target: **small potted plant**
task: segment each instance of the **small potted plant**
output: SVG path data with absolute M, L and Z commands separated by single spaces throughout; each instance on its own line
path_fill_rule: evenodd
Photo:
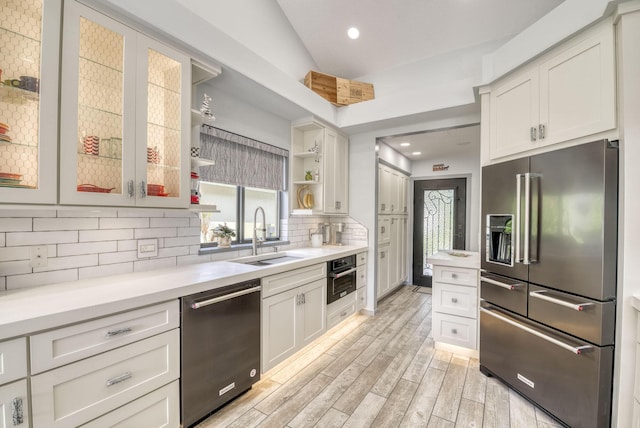
M 230 247 L 232 238 L 233 238 L 237 235 L 234 230 L 227 226 L 226 222 L 217 226 L 213 230 L 213 236 L 218 238 L 218 247 Z

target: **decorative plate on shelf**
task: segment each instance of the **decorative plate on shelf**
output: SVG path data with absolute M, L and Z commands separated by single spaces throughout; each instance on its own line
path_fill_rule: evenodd
M 2 179 L 6 179 L 21 180 L 22 178 L 22 174 L 9 173 L 5 172 L 0 172 L 0 178 Z
M 77 186 L 77 191 L 84 192 L 109 193 L 116 188 L 102 188 L 92 184 L 82 184 Z

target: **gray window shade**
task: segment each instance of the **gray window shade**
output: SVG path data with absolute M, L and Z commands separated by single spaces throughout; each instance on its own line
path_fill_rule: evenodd
M 239 186 L 259 188 L 281 191 L 285 189 L 285 163 L 288 156 L 288 151 L 268 144 L 210 126 L 202 125 L 200 136 L 200 156 L 215 161 L 215 165 L 200 168 L 201 180 Z

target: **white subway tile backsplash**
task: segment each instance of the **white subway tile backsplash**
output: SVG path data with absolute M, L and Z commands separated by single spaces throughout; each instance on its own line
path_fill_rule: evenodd
M 164 247 L 187 246 L 199 244 L 199 237 L 195 236 L 190 236 L 186 237 L 172 237 L 164 239 Z
M 134 239 L 158 238 L 165 237 L 177 237 L 177 228 L 149 228 L 147 229 L 135 229 Z
M 5 245 L 6 234 L 4 233 L 0 233 L 0 247 L 4 247 Z
M 77 268 L 98 265 L 98 254 L 90 254 L 88 255 L 83 255 L 63 257 L 48 258 L 47 266 L 33 268 L 33 273 L 42 272 L 46 272 Z
M 87 217 L 96 218 L 100 218 L 117 217 L 118 212 L 116 209 L 104 208 L 99 208 L 97 209 L 67 209 L 61 210 L 57 212 L 57 217 L 62 218 Z
M 54 210 L 39 209 L 27 210 L 17 210 L 7 209 L 9 210 L 2 209 L 0 212 L 0 218 L 11 217 L 24 217 L 28 218 L 45 217 L 56 217 L 56 211 Z M 3 220 L 0 220 L 0 224 Z
M 207 256 L 199 256 L 196 254 L 189 254 L 191 255 L 179 256 L 177 258 L 177 265 L 183 265 L 196 264 L 210 261 L 210 258 Z
M 2 291 L 6 290 L 6 277 L 0 277 L 0 291 Z
M 118 241 L 117 244 L 117 251 L 137 251 L 137 240 L 126 240 Z
M 196 217 L 191 217 L 189 218 L 190 222 L 190 226 L 200 228 L 201 226 L 201 220 L 199 216 L 194 216 Z
M 77 230 L 98 229 L 98 218 L 33 218 L 33 231 L 52 231 L 63 230 L 67 231 L 72 230 Z
M 57 255 L 60 257 L 76 255 L 105 253 L 118 251 L 118 241 L 103 241 L 101 242 L 78 243 L 70 244 L 59 244 L 57 247 Z
M 78 231 L 47 231 L 43 232 L 11 232 L 6 234 L 6 247 L 16 246 L 52 244 L 78 242 Z
M 34 273 L 23 275 L 18 275 L 8 276 L 6 279 L 7 287 L 6 285 L 7 290 L 17 289 L 31 287 L 53 284 L 63 282 L 78 280 L 78 269 L 67 269 L 69 270 L 64 270 L 48 272 Z
M 138 260 L 137 254 L 137 250 L 135 251 L 125 251 L 108 253 L 104 253 L 99 255 L 99 263 L 100 265 L 120 263 L 127 262 L 132 262 Z
M 108 229 L 106 230 L 99 230 L 79 231 L 79 242 L 92 242 L 101 241 L 124 240 L 129 240 L 134 238 L 134 231 L 131 229 Z
M 178 217 L 174 218 L 150 218 L 150 227 L 152 228 L 183 227 L 189 227 L 190 223 L 189 218 L 183 217 Z
M 160 269 L 171 267 L 177 265 L 176 257 L 169 257 L 167 258 L 158 258 L 141 260 L 134 262 L 134 272 L 138 272 L 155 270 Z
M 164 210 L 160 209 L 119 209 L 118 212 L 118 217 L 144 217 L 148 218 L 155 217 L 164 217 Z
M 101 218 L 99 228 L 102 229 L 125 229 L 129 228 L 133 229 L 138 228 L 149 228 L 149 218 Z
M 30 259 L 30 247 L 26 246 L 22 247 L 16 247 L 0 248 L 0 262 L 8 261 L 25 260 Z M 0 276 L 3 275 L 2 269 L 0 269 Z
M 79 279 L 102 277 L 114 275 L 124 274 L 133 272 L 133 262 L 128 262 L 124 263 L 112 264 L 80 268 L 79 271 Z
M 189 255 L 189 248 L 185 246 L 181 246 L 179 247 L 173 247 L 163 248 L 159 249 L 158 256 L 158 257 L 162 258 L 163 257 L 180 256 L 184 256 Z
M 182 217 L 191 218 L 198 217 L 198 213 L 185 210 L 165 210 L 164 213 L 164 217 L 171 218 Z
M 11 232 L 32 231 L 33 225 L 33 220 L 30 218 L 2 218 L 0 221 L 0 232 Z
M 197 227 L 182 227 L 178 228 L 178 235 L 179 237 L 184 236 L 196 236 L 200 237 L 200 228 L 199 226 Z
M 22 274 L 31 273 L 32 271 L 29 260 L 20 260 L 18 261 L 12 261 L 0 262 L 0 276 L 5 276 Z

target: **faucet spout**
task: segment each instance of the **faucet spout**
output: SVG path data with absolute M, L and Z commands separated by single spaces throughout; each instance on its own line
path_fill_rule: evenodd
M 252 255 L 257 255 L 257 244 L 259 240 L 261 244 L 266 238 L 266 224 L 265 226 L 266 221 L 264 209 L 260 206 L 258 206 L 255 211 L 254 214 L 253 235 L 252 240 Z M 257 224 L 257 218 L 259 210 L 262 214 L 262 228 L 258 229 Z M 257 232 L 258 230 L 262 231 L 262 237 L 260 238 L 257 237 Z

